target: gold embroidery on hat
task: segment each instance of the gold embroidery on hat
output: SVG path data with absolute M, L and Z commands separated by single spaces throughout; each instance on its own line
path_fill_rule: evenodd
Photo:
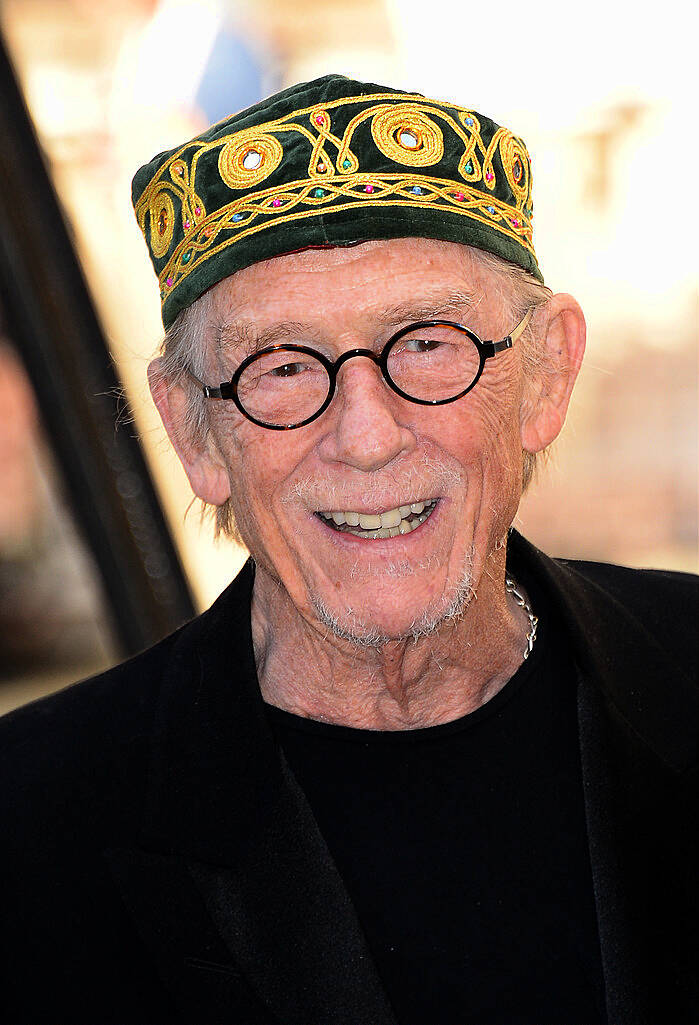
M 498 128 L 491 140 L 485 153 L 483 165 L 483 179 L 486 186 L 491 191 L 495 189 L 497 183 L 496 170 L 493 163 L 494 155 L 499 152 L 505 174 L 518 202 L 522 202 L 526 197 L 526 190 L 521 190 L 519 183 L 515 188 L 515 182 L 512 172 L 513 168 L 515 147 L 518 142 L 511 132 L 504 128 Z
M 478 150 L 482 155 L 485 151 L 482 141 L 480 123 L 475 113 L 471 111 L 460 110 L 458 117 L 460 123 L 463 127 L 463 134 L 460 133 L 465 145 L 464 153 L 460 159 L 458 167 L 459 172 L 466 181 L 480 181 L 482 177 L 482 169 L 478 154 Z
M 498 140 L 498 144 L 501 161 L 510 187 L 518 203 L 525 204 L 529 196 L 530 182 L 530 170 L 528 157 L 522 142 L 509 131 L 501 129 L 502 134 Z
M 184 198 L 183 209 L 185 215 L 184 226 L 185 230 L 189 230 L 189 225 L 186 223 L 188 219 L 192 224 L 197 225 L 205 219 L 206 215 L 206 210 L 203 202 L 196 192 L 192 191 Z
M 238 241 L 269 227 L 315 215 L 321 209 L 340 211 L 359 206 L 427 207 L 455 212 L 481 223 L 515 241 L 534 256 L 531 225 L 531 172 L 525 145 L 505 129 L 497 129 L 487 148 L 484 143 L 480 123 L 475 113 L 455 105 L 408 94 L 380 94 L 346 97 L 296 111 L 277 120 L 204 142 L 195 140 L 182 146 L 157 170 L 135 204 L 136 215 L 156 260 L 165 257 L 172 246 L 177 200 L 184 234 L 160 275 L 164 299 L 203 261 Z M 457 172 L 465 183 L 460 188 L 455 180 L 403 174 L 386 175 L 363 172 L 351 147 L 356 128 L 370 118 L 372 135 L 380 152 L 407 168 L 424 166 L 441 160 L 444 145 L 442 124 L 460 138 L 463 148 Z M 218 166 L 223 182 L 230 187 L 247 193 L 208 214 L 195 189 L 198 162 L 211 151 L 218 152 Z M 283 160 L 283 141 L 286 135 L 306 138 L 310 151 L 307 178 L 250 193 L 250 189 L 265 180 Z M 333 115 L 340 109 L 353 103 L 362 107 L 344 129 L 341 137 L 332 132 Z M 497 152 L 515 203 L 499 200 L 494 191 L 497 185 L 494 157 Z
M 327 110 L 316 106 L 310 113 L 310 121 L 313 131 L 318 134 L 313 143 L 313 147 L 309 164 L 309 174 L 317 173 L 325 175 L 334 173 L 333 164 L 328 153 L 328 149 L 325 144 L 330 142 L 339 152 L 335 162 L 338 172 L 357 171 L 359 165 L 357 159 L 349 149 L 343 145 L 343 140 L 339 138 L 330 131 L 331 120 Z M 319 164 L 324 164 L 325 172 L 318 172 Z
M 172 242 L 175 218 L 174 206 L 168 192 L 162 191 L 155 195 L 149 207 L 150 235 L 150 244 L 154 255 L 158 258 L 162 258 L 168 250 Z
M 372 136 L 379 150 L 390 159 L 400 164 L 419 167 L 428 166 L 438 163 L 444 155 L 444 144 L 442 130 L 425 112 L 425 108 L 420 105 L 407 103 L 381 107 L 374 115 L 371 122 Z M 404 135 L 415 140 L 415 145 L 407 145 L 403 140 Z
M 178 159 L 174 159 L 170 166 L 170 177 L 175 184 L 186 189 L 189 181 L 189 169 L 187 164 L 184 160 Z
M 272 221 L 275 226 L 316 215 L 317 207 L 330 206 L 333 212 L 368 206 L 421 206 L 426 204 L 443 211 L 454 211 L 480 222 L 517 241 L 533 255 L 531 223 L 517 214 L 512 206 L 465 184 L 459 192 L 453 181 L 428 177 L 424 175 L 359 174 L 334 177 L 326 189 L 318 190 L 318 179 L 291 183 L 285 189 L 271 188 L 233 202 L 215 212 L 201 228 L 196 238 L 182 240 L 159 276 L 164 299 L 184 280 L 195 266 L 217 254 L 234 242 L 264 230 Z
M 276 169 L 283 157 L 283 147 L 274 135 L 263 133 L 257 128 L 237 133 L 223 145 L 219 155 L 218 164 L 219 172 L 223 181 L 229 188 L 240 190 L 250 188 L 262 182 Z

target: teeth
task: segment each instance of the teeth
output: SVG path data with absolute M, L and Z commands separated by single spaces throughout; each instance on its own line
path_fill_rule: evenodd
M 359 525 L 366 530 L 371 530 L 381 528 L 382 524 L 380 515 L 371 515 L 359 514 Z
M 394 509 L 380 515 L 381 528 L 396 528 L 400 523 L 402 518 L 399 509 Z
M 345 531 L 367 539 L 386 538 L 409 534 L 426 520 L 435 508 L 437 499 L 430 501 L 413 503 L 409 505 L 404 505 L 380 514 L 362 514 L 351 511 L 343 511 L 321 512 L 320 514 L 327 522 L 332 522 L 338 527 L 360 528 L 361 529 Z

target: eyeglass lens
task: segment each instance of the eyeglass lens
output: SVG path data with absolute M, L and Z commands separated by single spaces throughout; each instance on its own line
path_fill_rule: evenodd
M 475 343 L 466 332 L 455 326 L 437 325 L 416 328 L 399 336 L 392 344 L 387 356 L 386 369 L 391 384 L 411 398 L 426 402 L 444 401 L 458 396 L 468 389 L 478 375 L 480 367 L 480 353 Z M 323 363 L 312 355 L 291 350 L 280 349 L 273 352 L 261 354 L 246 367 L 238 381 L 237 390 L 238 400 L 248 414 L 256 420 L 272 425 L 289 426 L 299 424 L 312 417 L 324 405 L 331 387 L 331 380 Z

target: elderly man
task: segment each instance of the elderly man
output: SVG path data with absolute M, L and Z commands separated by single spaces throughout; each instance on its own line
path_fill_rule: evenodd
M 560 433 L 584 350 L 585 325 L 576 301 L 545 289 L 532 246 L 531 168 L 522 140 L 479 114 L 452 104 L 330 76 L 272 97 L 144 166 L 134 180 L 134 206 L 159 278 L 167 337 L 149 372 L 153 396 L 196 495 L 215 509 L 219 529 L 242 537 L 252 559 L 211 610 L 133 661 L 6 719 L 3 736 L 11 811 L 6 868 L 4 1022 L 238 1022 L 242 1025 L 572 1025 L 689 1022 L 697 1019 L 690 819 L 695 813 L 695 579 L 682 575 L 549 560 L 510 528 L 537 457 Z

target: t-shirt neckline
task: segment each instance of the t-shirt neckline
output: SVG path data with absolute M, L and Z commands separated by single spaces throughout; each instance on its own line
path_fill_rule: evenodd
M 433 725 L 401 730 L 379 730 L 338 724 L 309 718 L 265 702 L 265 709 L 272 727 L 277 731 L 295 731 L 335 740 L 361 744 L 365 746 L 381 744 L 413 744 L 428 743 L 446 736 L 470 730 L 499 711 L 519 695 L 526 684 L 540 668 L 547 651 L 547 627 L 540 617 L 535 644 L 529 657 L 523 660 L 510 678 L 498 692 L 481 706 L 453 720 Z

